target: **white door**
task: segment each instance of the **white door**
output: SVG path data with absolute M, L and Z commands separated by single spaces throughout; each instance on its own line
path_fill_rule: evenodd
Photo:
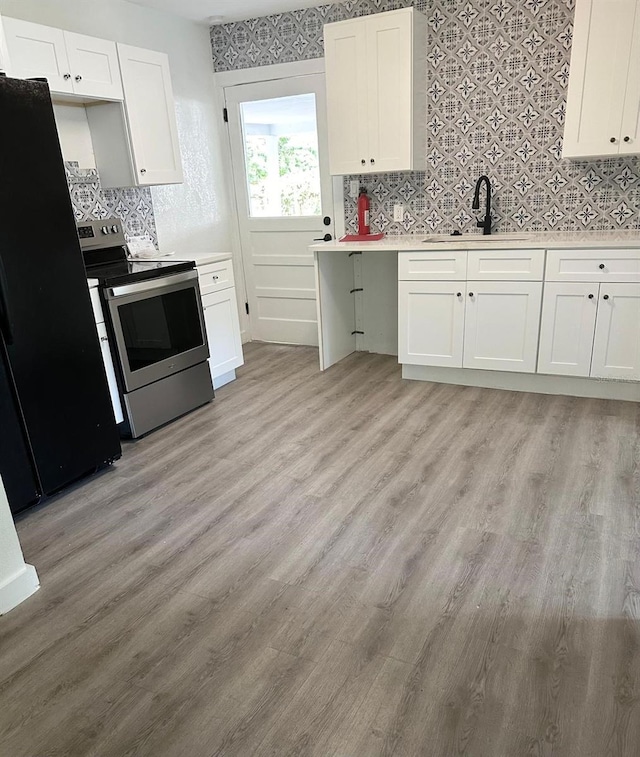
M 318 343 L 313 256 L 307 248 L 316 239 L 331 238 L 334 232 L 331 181 L 328 164 L 324 75 L 317 74 L 228 87 L 225 91 L 240 236 L 247 289 L 251 338 L 262 341 L 314 345 Z
M 542 288 L 542 283 L 526 282 L 502 282 L 468 281 L 467 288 L 463 367 L 522 372 L 535 372 L 536 368 Z
M 122 100 L 123 94 L 116 44 L 111 41 L 68 32 L 64 32 L 68 60 L 75 94 L 91 97 L 118 100 Z
M 153 185 L 179 183 L 183 182 L 183 176 L 173 93 L 168 58 L 165 54 L 129 46 L 117 44 L 125 98 L 125 103 L 132 145 L 137 181 L 141 185 Z
M 208 343 L 210 352 L 210 368 L 215 387 L 217 378 L 235 369 L 243 364 L 243 357 L 240 328 L 235 288 L 231 287 L 221 291 L 203 295 L 202 299 Z
M 64 34 L 62 30 L 16 19 L 5 17 L 4 24 L 7 46 L 11 63 L 11 74 L 16 78 L 46 78 L 52 91 L 62 93 L 73 93 L 73 83 L 65 45 Z
M 455 367 L 463 367 L 463 345 L 465 314 L 466 282 L 434 282 L 400 281 L 398 299 L 398 352 L 399 362 L 403 364 Z
M 640 284 L 629 284 L 619 283 L 609 284 L 603 283 L 600 287 L 600 293 L 594 343 L 591 376 L 604 378 L 640 380 Z
M 598 303 L 599 284 L 585 283 L 546 282 L 543 300 L 538 365 L 538 373 L 578 376 L 590 376 L 591 360 Z
M 326 25 L 324 29 L 324 38 L 328 124 L 328 137 L 330 157 L 330 171 L 332 175 L 357 174 L 367 170 L 369 163 L 368 133 L 369 129 L 367 93 L 369 74 L 366 63 L 366 19 L 355 19 Z
M 637 0 L 581 0 L 576 6 L 563 150 L 564 158 L 617 155 L 620 150 L 620 143 L 625 96 Z
M 376 14 L 367 17 L 367 57 L 369 154 L 365 156 L 369 171 L 382 171 L 412 169 L 413 60 L 412 27 L 413 16 L 410 12 L 399 11 L 394 13 Z

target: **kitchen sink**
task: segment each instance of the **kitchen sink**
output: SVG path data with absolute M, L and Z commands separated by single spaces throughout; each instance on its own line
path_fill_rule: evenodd
M 446 243 L 459 245 L 466 242 L 491 244 L 497 242 L 525 241 L 531 239 L 531 235 L 521 234 L 500 234 L 484 235 L 476 234 L 458 235 L 454 236 L 450 235 L 431 235 L 422 240 L 422 243 L 431 244 L 429 243 L 438 244 Z

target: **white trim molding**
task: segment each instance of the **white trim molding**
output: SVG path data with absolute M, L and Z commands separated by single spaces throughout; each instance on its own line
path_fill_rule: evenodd
M 27 599 L 39 589 L 40 585 L 36 570 L 33 565 L 24 564 L 21 570 L 6 580 L 0 586 L 0 616 L 4 615 Z
M 214 80 L 216 85 L 221 88 L 243 84 L 321 73 L 325 73 L 325 58 L 317 58 L 309 60 L 256 67 L 231 71 L 214 72 Z

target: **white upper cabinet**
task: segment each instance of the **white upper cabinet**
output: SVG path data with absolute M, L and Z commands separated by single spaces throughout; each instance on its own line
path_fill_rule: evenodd
M 123 94 L 115 42 L 64 31 L 59 29 L 11 18 L 5 18 L 7 45 L 11 62 L 11 74 L 17 78 L 28 78 L 43 77 L 47 79 L 51 90 L 54 94 L 66 94 L 99 99 L 122 100 Z
M 563 158 L 605 157 L 615 155 L 640 153 L 640 4 L 635 0 L 580 0 L 576 5 L 563 151 Z
M 11 62 L 11 75 L 16 78 L 46 78 L 52 91 L 70 94 L 74 92 L 71 72 L 68 60 L 63 30 L 16 19 L 4 17 L 4 24 L 7 46 Z
M 124 89 L 126 111 L 132 147 L 137 183 L 143 185 L 179 183 L 183 181 L 183 177 L 174 101 L 167 55 L 126 45 L 117 44 Z
M 69 32 L 64 32 L 68 61 L 73 80 L 74 93 L 97 98 L 113 100 L 123 100 L 123 92 L 116 45 L 114 42 Z
M 7 73 L 9 69 L 8 51 L 7 50 L 5 34 L 4 35 L 3 20 L 0 15 L 0 73 Z
M 426 157 L 426 18 L 412 7 L 325 25 L 324 34 L 329 140 L 330 172 L 335 175 L 424 169 Z

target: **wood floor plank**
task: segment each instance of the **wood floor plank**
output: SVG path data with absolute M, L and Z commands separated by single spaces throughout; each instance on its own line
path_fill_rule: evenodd
M 320 374 L 315 348 L 246 344 L 246 360 L 237 381 L 217 391 L 215 402 L 124 448 L 117 465 L 17 519 L 25 556 L 38 568 L 43 588 L 0 622 L 0 755 L 10 757 L 184 757 L 309 757 L 637 757 L 640 742 L 640 404 L 402 381 L 395 358 L 358 353 Z

